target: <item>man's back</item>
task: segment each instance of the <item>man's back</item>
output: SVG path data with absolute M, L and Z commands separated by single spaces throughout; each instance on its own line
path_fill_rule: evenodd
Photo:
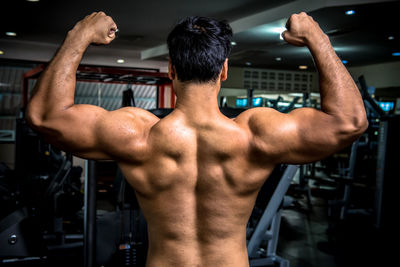
M 49 142 L 80 157 L 91 159 L 113 159 L 118 162 L 124 174 L 137 193 L 138 199 L 148 222 L 149 242 L 148 266 L 248 266 L 247 260 L 245 228 L 259 189 L 277 163 L 305 163 L 319 160 L 349 145 L 364 132 L 368 125 L 362 99 L 356 85 L 336 54 L 327 37 L 313 19 L 304 13 L 291 15 L 283 39 L 290 44 L 309 48 L 318 69 L 321 98 L 321 110 L 309 108 L 300 108 L 285 114 L 266 108 L 258 108 L 245 111 L 233 121 L 226 118 L 218 110 L 218 95 L 222 82 L 228 78 L 228 56 L 231 49 L 232 29 L 225 22 L 201 17 L 189 17 L 178 23 L 167 38 L 170 59 L 168 75 L 172 81 L 177 100 L 175 112 L 162 120 L 141 109 L 129 108 L 109 112 L 99 107 L 74 103 L 77 68 L 89 43 L 108 44 L 114 39 L 117 27 L 113 20 L 102 12 L 95 12 L 76 24 L 37 83 L 26 112 L 28 121 L 33 128 L 42 133 Z
M 249 132 L 234 121 L 221 115 L 211 118 L 191 118 L 177 110 L 154 125 L 150 131 L 142 162 L 132 165 L 128 163 L 120 164 L 125 175 L 137 193 L 138 199 L 148 223 L 150 243 L 148 266 L 248 266 L 246 244 L 246 225 L 259 189 L 272 170 L 272 166 L 261 164 L 256 148 L 252 145 Z

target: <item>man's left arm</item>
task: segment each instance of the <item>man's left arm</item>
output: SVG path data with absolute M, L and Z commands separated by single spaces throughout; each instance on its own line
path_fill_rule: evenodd
M 79 156 L 86 158 L 99 159 L 124 158 L 130 143 L 142 140 L 144 130 L 156 119 L 144 110 L 129 108 L 109 112 L 99 107 L 90 105 L 74 105 L 74 99 L 76 80 L 76 72 L 85 51 L 90 44 L 109 44 L 115 37 L 116 25 L 113 20 L 102 12 L 95 12 L 78 22 L 73 29 L 69 31 L 63 44 L 39 79 L 34 89 L 33 95 L 27 107 L 26 118 L 30 125 L 44 136 L 46 140 L 66 151 L 70 151 Z

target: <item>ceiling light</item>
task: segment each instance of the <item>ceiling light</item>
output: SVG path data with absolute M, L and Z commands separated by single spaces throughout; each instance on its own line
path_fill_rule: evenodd
M 285 26 L 287 22 L 288 18 L 283 18 L 278 20 L 262 25 L 256 27 L 251 30 L 252 34 L 263 36 L 266 34 L 272 38 L 278 38 L 278 34 L 280 39 L 282 39 L 282 33 L 286 30 L 287 30 Z
M 299 68 L 300 69 L 304 70 L 308 68 L 308 66 L 304 65 L 300 65 Z
M 234 41 L 232 41 L 231 44 L 233 46 L 237 45 L 238 44 Z
M 349 10 L 344 13 L 347 15 L 351 15 L 355 14 L 355 11 L 353 10 Z
M 274 33 L 278 33 L 279 35 L 279 37 L 282 41 L 283 39 L 282 34 L 286 29 L 287 31 L 286 27 L 273 27 L 269 30 Z
M 275 60 L 277 61 L 281 61 L 282 60 L 281 57 L 276 57 Z
M 0 55 L 3 55 L 4 53 L 4 51 L 0 50 Z
M 391 56 L 400 56 L 400 52 L 395 52 L 391 54 L 393 55 Z
M 390 36 L 389 35 L 388 40 L 394 40 L 394 36 Z
M 286 30 L 286 27 L 282 27 L 284 26 L 280 27 L 273 27 L 269 30 L 272 32 L 278 33 L 280 34 Z
M 245 64 L 248 66 L 252 65 L 251 64 L 251 62 L 246 62 Z
M 349 62 L 346 60 L 342 60 L 343 65 L 344 64 L 347 64 Z
M 28 2 L 39 2 L 41 0 L 25 0 Z
M 119 59 L 118 58 L 117 63 L 122 64 L 125 62 L 124 59 Z
M 16 37 L 14 36 L 18 35 L 14 32 L 6 32 L 5 34 L 8 36 Z

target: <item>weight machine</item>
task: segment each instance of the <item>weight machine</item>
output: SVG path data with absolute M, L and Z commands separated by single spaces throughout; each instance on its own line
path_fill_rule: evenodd
M 290 202 L 287 198 L 285 199 L 285 195 L 298 169 L 298 165 L 290 165 L 286 166 L 278 166 L 267 180 L 260 192 L 267 190 L 266 194 L 259 194 L 259 198 L 263 198 L 262 202 L 267 202 L 267 205 L 264 210 L 261 217 L 253 230 L 251 226 L 247 228 L 249 238 L 247 245 L 248 253 L 250 260 L 250 266 L 267 266 L 274 265 L 276 262 L 281 267 L 289 267 L 290 263 L 288 260 L 281 257 L 276 254 L 279 235 L 280 223 L 282 214 L 282 210 L 285 202 Z M 262 241 L 266 241 L 267 245 L 266 249 L 261 248 Z M 249 219 L 253 221 L 253 216 Z

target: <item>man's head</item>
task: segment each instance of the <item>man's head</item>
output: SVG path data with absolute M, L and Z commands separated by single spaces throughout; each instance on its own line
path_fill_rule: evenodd
M 206 83 L 216 81 L 231 50 L 232 28 L 225 22 L 203 17 L 187 17 L 178 23 L 169 35 L 167 41 L 171 63 L 179 81 L 184 82 Z

